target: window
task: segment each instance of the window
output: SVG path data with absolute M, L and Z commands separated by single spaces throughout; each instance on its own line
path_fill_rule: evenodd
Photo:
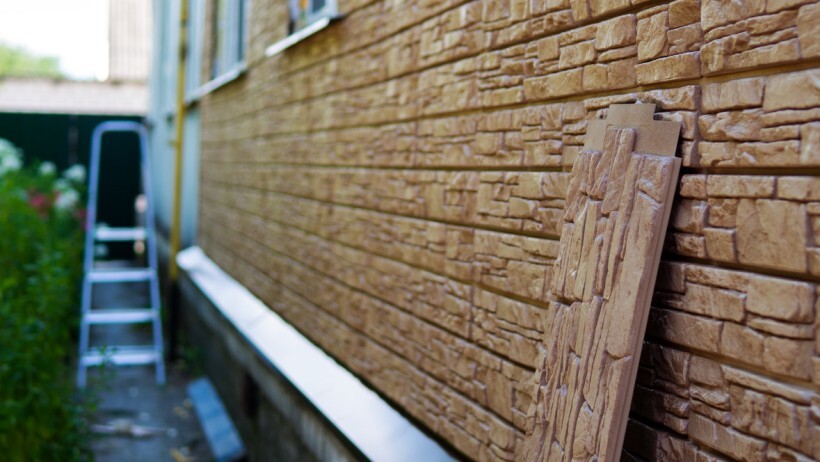
M 336 0 L 289 0 L 290 20 L 288 26 L 289 36 L 269 46 L 266 50 L 266 56 L 273 56 L 314 34 L 328 26 L 333 19 L 339 19 Z
M 246 6 L 247 0 L 212 0 L 213 9 L 211 29 L 212 33 L 211 48 L 211 70 L 210 74 L 212 79 L 218 79 L 227 75 L 239 74 L 244 67 L 246 16 Z
M 290 19 L 289 32 L 292 34 L 322 19 L 332 19 L 337 15 L 336 0 L 289 0 L 290 4 Z

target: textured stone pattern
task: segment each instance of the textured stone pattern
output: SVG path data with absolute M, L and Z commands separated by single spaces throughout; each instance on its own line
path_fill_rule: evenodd
M 550 291 L 572 168 L 584 145 L 589 120 L 604 118 L 611 103 L 655 103 L 658 119 L 680 121 L 682 169 L 643 346 L 623 460 L 809 460 L 820 458 L 820 348 L 817 285 L 820 275 L 820 72 L 818 68 L 818 3 L 813 0 L 585 0 L 412 0 L 340 0 L 345 18 L 276 57 L 263 58 L 264 49 L 286 34 L 287 4 L 282 0 L 253 0 L 250 13 L 247 73 L 201 100 L 200 244 L 215 261 L 334 357 L 468 457 L 480 460 L 512 460 L 523 454 L 535 376 L 548 327 L 558 311 Z
M 524 457 L 528 460 L 615 460 L 619 454 L 639 355 L 665 231 L 681 160 L 675 157 L 636 152 L 636 136 L 649 136 L 644 128 L 597 127 L 606 131 L 602 150 L 584 150 L 576 161 L 569 187 L 559 254 L 554 266 L 551 291 L 562 301 L 553 303 L 554 315 L 550 320 L 545 335 L 546 348 L 537 373 L 538 390 L 535 394 L 534 430 L 528 441 Z

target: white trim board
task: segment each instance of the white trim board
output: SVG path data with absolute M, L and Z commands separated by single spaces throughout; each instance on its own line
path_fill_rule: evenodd
M 280 53 L 286 49 L 305 39 L 327 27 L 333 18 L 326 17 L 318 20 L 298 31 L 271 45 L 265 50 L 265 56 L 270 57 Z
M 373 461 L 448 461 L 453 459 L 437 442 L 426 435 L 357 378 L 311 342 L 219 267 L 197 245 L 180 252 L 177 256 L 177 262 L 199 289 L 256 350 L 306 397 L 357 449 Z
M 191 104 L 199 100 L 206 95 L 236 80 L 244 74 L 247 69 L 246 64 L 243 62 L 238 64 L 234 67 L 196 88 L 187 91 L 184 99 L 187 104 Z

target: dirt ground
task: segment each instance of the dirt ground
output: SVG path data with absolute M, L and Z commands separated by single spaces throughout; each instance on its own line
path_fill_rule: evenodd
M 181 361 L 176 364 L 167 364 L 167 383 L 161 387 L 155 384 L 154 366 L 126 366 L 101 370 L 95 368 L 89 369 L 89 384 L 99 384 L 97 392 L 98 406 L 91 423 L 95 433 L 91 445 L 97 462 L 132 462 L 156 461 L 197 462 L 213 460 L 192 403 L 188 397 L 186 386 L 196 378 Z M 91 345 L 130 345 L 149 344 L 151 340 L 150 324 L 139 325 L 92 326 Z M 135 307 L 148 306 L 145 287 L 135 284 L 99 285 L 94 297 L 94 307 Z

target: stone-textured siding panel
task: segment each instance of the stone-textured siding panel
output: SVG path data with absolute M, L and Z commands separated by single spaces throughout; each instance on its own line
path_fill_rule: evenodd
M 213 259 L 330 354 L 467 457 L 478 460 L 514 460 L 522 456 L 541 340 L 560 313 L 551 292 L 572 166 L 581 153 L 590 120 L 605 117 L 611 103 L 654 103 L 658 118 L 682 123 L 677 155 L 683 163 L 648 324 L 622 460 L 820 460 L 820 301 L 820 90 L 817 1 L 807 0 L 677 0 L 418 1 L 356 0 L 338 2 L 345 18 L 273 58 L 264 57 L 265 47 L 285 36 L 288 12 L 285 0 L 251 1 L 246 75 L 201 99 L 200 244 Z
M 661 250 L 664 234 L 681 160 L 672 156 L 638 153 L 636 144 L 638 136 L 649 136 L 652 124 L 640 128 L 606 128 L 602 150 L 585 149 L 575 163 L 569 188 L 560 249 L 553 271 L 551 290 L 561 301 L 553 304 L 557 311 L 544 333 L 545 352 L 539 364 L 533 428 L 524 456 L 528 460 L 611 460 L 618 457 L 637 360 Z M 677 138 L 677 130 L 670 135 Z

